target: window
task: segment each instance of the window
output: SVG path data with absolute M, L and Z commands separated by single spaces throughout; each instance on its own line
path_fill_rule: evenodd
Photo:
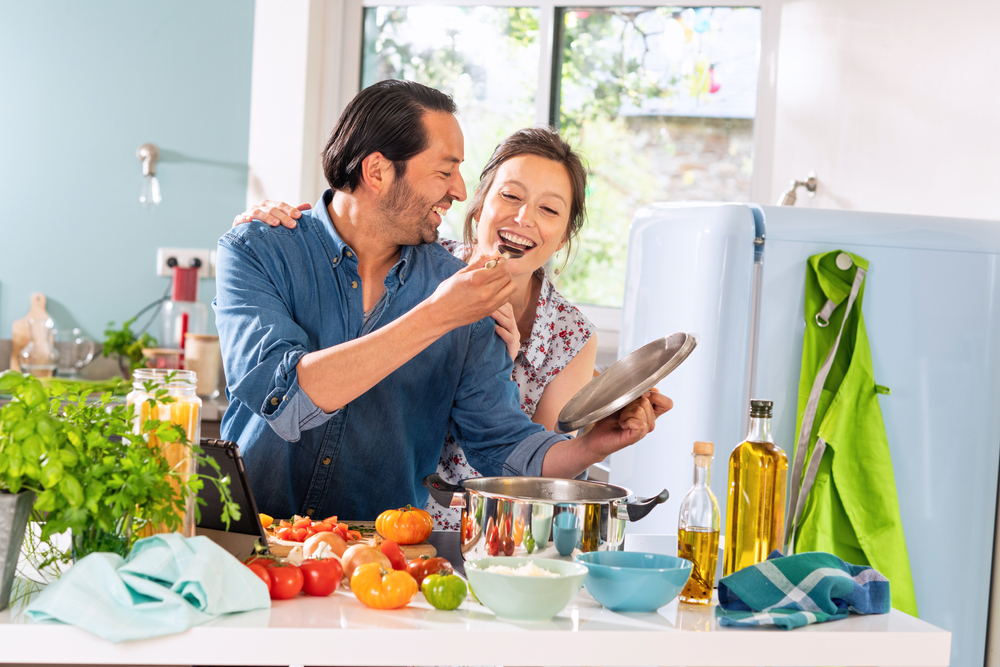
M 636 209 L 657 201 L 749 201 L 762 13 L 757 8 L 596 6 L 582 7 L 525 6 L 377 5 L 369 0 L 364 11 L 362 87 L 389 77 L 416 80 L 451 94 L 459 107 L 459 120 L 466 138 L 466 160 L 462 173 L 470 190 L 498 141 L 515 129 L 540 122 L 552 123 L 588 159 L 590 170 L 587 193 L 588 219 L 568 265 L 555 280 L 560 290 L 575 302 L 617 307 L 622 304 L 628 228 Z M 442 228 L 442 235 L 460 239 L 465 207 L 454 206 Z

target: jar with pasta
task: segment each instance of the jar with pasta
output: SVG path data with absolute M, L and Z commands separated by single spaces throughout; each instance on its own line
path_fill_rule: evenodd
M 173 423 L 183 429 L 190 443 L 197 444 L 200 440 L 200 427 L 202 400 L 196 395 L 197 381 L 195 371 L 143 368 L 133 371 L 133 390 L 126 398 L 127 404 L 134 407 L 134 431 L 140 434 L 142 424 L 151 419 Z M 188 476 L 196 472 L 194 457 L 190 445 L 180 442 L 164 442 L 153 433 L 148 433 L 148 446 L 158 448 L 173 471 L 179 474 L 182 480 L 186 481 Z M 180 516 L 182 527 L 180 532 L 186 537 L 195 536 L 195 496 L 190 494 L 184 500 L 184 509 Z M 165 525 L 147 525 L 141 532 L 142 537 L 170 531 Z M 172 401 L 151 403 L 157 392 L 163 389 Z M 180 486 L 176 480 L 171 480 L 177 490 Z

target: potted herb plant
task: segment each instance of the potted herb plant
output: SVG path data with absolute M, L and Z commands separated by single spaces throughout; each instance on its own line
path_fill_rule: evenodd
M 125 556 L 143 528 L 149 525 L 174 530 L 180 527 L 185 498 L 203 488 L 206 481 L 217 485 L 223 500 L 223 522 L 239 518 L 239 509 L 229 493 L 228 478 L 219 479 L 216 461 L 204 456 L 196 443 L 190 443 L 182 427 L 155 419 L 146 419 L 135 433 L 135 407 L 113 403 L 110 391 L 93 401 L 84 387 L 56 382 L 47 387 L 30 375 L 8 371 L 0 375 L 0 392 L 13 394 L 13 400 L 0 410 L 0 497 L 16 496 L 31 507 L 31 520 L 39 523 L 41 542 L 49 546 L 44 561 L 33 565 L 40 570 L 55 563 L 78 559 L 94 551 L 112 551 Z M 171 468 L 159 447 L 147 446 L 151 434 L 161 443 L 179 443 L 191 447 L 197 465 L 213 468 L 217 477 L 203 474 L 183 474 Z M 0 514 L 0 545 L 6 532 L 18 545 L 13 557 L 15 563 L 25 529 L 24 516 L 18 526 Z M 173 401 L 165 389 L 148 386 L 150 408 Z M 68 530 L 72 533 L 72 549 L 55 548 L 52 537 Z M 11 582 L 5 576 L 0 601 L 6 604 Z M 147 414 L 159 414 L 151 408 Z

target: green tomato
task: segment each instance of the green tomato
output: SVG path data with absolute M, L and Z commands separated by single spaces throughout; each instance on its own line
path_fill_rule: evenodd
M 424 579 L 421 588 L 426 600 L 435 608 L 445 610 L 452 610 L 457 608 L 466 597 L 467 589 L 465 582 L 458 576 L 453 574 L 447 575 L 431 574 Z
M 529 534 L 524 539 L 524 545 L 528 553 L 531 554 L 534 550 L 536 544 L 533 536 Z

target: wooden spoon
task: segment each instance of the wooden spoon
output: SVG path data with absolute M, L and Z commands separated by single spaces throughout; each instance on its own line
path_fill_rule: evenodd
M 498 252 L 508 260 L 523 257 L 524 251 L 514 247 L 504 244 L 498 244 Z M 491 269 L 495 267 L 497 263 L 496 259 L 489 261 L 485 266 L 485 268 Z

